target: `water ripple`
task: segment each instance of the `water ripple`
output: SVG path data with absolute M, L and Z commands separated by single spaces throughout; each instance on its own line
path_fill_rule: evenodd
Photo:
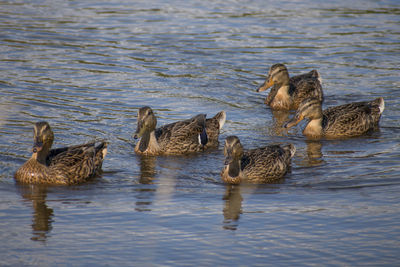
M 138 265 L 229 265 L 264 265 L 269 262 L 281 265 L 315 265 L 327 262 L 333 265 L 398 264 L 399 207 L 398 203 L 400 134 L 399 81 L 399 4 L 395 1 L 289 1 L 191 1 L 116 1 L 4 1 L 0 2 L 0 187 L 3 199 L 0 203 L 0 241 L 0 255 L 7 265 L 102 264 L 125 265 L 134 262 Z M 277 184 L 230 188 L 222 184 L 219 173 L 224 160 L 222 147 L 204 154 L 184 157 L 162 157 L 144 160 L 134 154 L 132 134 L 136 127 L 137 109 L 147 104 L 154 109 L 160 125 L 206 113 L 209 117 L 221 110 L 227 111 L 227 121 L 220 135 L 221 144 L 228 135 L 238 135 L 246 149 L 274 143 L 293 143 L 297 148 L 291 172 Z M 385 97 L 385 107 L 379 131 L 371 135 L 345 140 L 308 141 L 301 134 L 302 124 L 288 132 L 281 125 L 292 115 L 273 112 L 263 104 L 265 95 L 254 91 L 263 82 L 271 64 L 285 62 L 292 76 L 315 68 L 322 74 L 325 97 L 324 108 L 355 101 Z M 25 187 L 15 184 L 12 178 L 14 172 L 30 155 L 33 123 L 40 120 L 49 120 L 55 133 L 55 146 L 108 138 L 110 144 L 103 175 L 88 184 L 72 187 Z

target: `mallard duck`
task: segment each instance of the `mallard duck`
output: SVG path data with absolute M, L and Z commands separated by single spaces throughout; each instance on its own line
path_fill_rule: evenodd
M 226 138 L 224 149 L 225 163 L 221 176 L 223 181 L 230 184 L 239 184 L 243 182 L 254 183 L 265 183 L 272 182 L 281 178 L 285 175 L 290 167 L 291 158 L 294 156 L 296 150 L 295 146 L 291 144 L 283 146 L 275 145 L 244 151 L 239 139 L 237 136 L 230 136 Z
M 101 169 L 102 163 L 107 151 L 107 143 L 102 142 L 96 147 L 94 142 L 81 145 L 74 146 L 55 149 L 51 149 L 54 138 L 53 132 L 47 122 L 39 122 L 34 125 L 34 138 L 33 153 L 30 159 L 21 166 L 15 174 L 15 179 L 19 182 L 24 183 L 68 185 L 81 183 L 96 175 Z
M 280 110 L 290 110 L 297 109 L 302 100 L 306 98 L 313 97 L 318 98 L 322 103 L 323 99 L 323 93 L 321 83 L 322 80 L 317 70 L 313 70 L 308 73 L 292 77 L 289 80 L 289 74 L 285 64 L 275 64 L 270 67 L 266 81 L 256 90 L 259 92 L 264 91 L 270 87 L 273 86 L 264 103 L 268 105 L 273 109 Z
M 217 147 L 219 143 L 218 140 L 219 133 L 225 122 L 226 116 L 224 111 L 217 113 L 213 118 L 207 119 L 205 114 L 200 114 L 190 119 L 165 125 L 156 129 L 157 120 L 152 109 L 147 106 L 138 109 L 138 115 L 137 128 L 134 137 L 136 139 L 140 138 L 134 149 L 137 154 L 153 155 L 168 154 L 181 154 L 202 151 L 210 147 Z
M 329 108 L 323 111 L 319 99 L 311 98 L 304 100 L 300 105 L 295 115 L 285 126 L 286 129 L 296 125 L 305 118 L 310 120 L 304 129 L 303 134 L 312 138 L 319 138 L 323 137 L 330 138 L 341 138 L 361 135 L 377 128 L 382 113 L 384 109 L 384 101 L 382 97 L 380 97 L 372 101 L 358 102 L 351 103 Z

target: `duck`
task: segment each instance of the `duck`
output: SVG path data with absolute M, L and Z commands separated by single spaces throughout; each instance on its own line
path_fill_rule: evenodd
M 287 68 L 284 64 L 279 63 L 271 66 L 265 81 L 257 90 L 257 92 L 262 92 L 273 86 L 273 87 L 265 100 L 265 104 L 276 110 L 296 110 L 301 102 L 305 99 L 311 97 L 317 98 L 321 103 L 323 102 L 322 79 L 318 71 L 316 70 L 311 70 L 310 72 L 289 78 L 289 74 Z
M 34 124 L 34 142 L 32 151 L 32 155 L 16 172 L 14 176 L 15 180 L 20 183 L 37 184 L 62 185 L 69 185 L 83 183 L 101 172 L 102 163 L 107 153 L 107 142 L 101 142 L 96 147 L 96 142 L 89 143 L 73 146 L 54 149 L 51 149 L 54 139 L 54 134 L 48 122 L 42 121 Z
M 385 106 L 383 97 L 379 97 L 371 101 L 356 102 L 345 104 L 339 106 L 331 107 L 322 111 L 321 102 L 315 98 L 309 98 L 304 100 L 300 105 L 293 118 L 284 125 L 285 128 L 290 128 L 296 125 L 305 118 L 310 119 L 303 131 L 304 135 L 311 138 L 320 138 L 324 137 L 330 139 L 352 137 L 362 135 L 378 128 L 380 118 Z
M 206 114 L 199 114 L 189 119 L 172 123 L 156 128 L 157 120 L 153 110 L 148 106 L 144 106 L 138 110 L 137 128 L 134 135 L 134 139 L 139 139 L 134 149 L 135 153 L 139 155 L 175 155 L 203 151 L 212 147 L 218 147 L 219 143 L 218 139 L 220 131 L 225 123 L 226 117 L 225 111 L 220 111 L 213 118 L 206 119 Z
M 237 185 L 243 183 L 268 183 L 276 181 L 284 177 L 290 168 L 291 160 L 297 150 L 294 145 L 290 144 L 282 146 L 278 145 L 273 145 L 247 150 L 245 151 L 238 137 L 233 135 L 226 138 L 224 148 L 225 161 L 224 166 L 221 172 L 222 181 L 228 184 Z

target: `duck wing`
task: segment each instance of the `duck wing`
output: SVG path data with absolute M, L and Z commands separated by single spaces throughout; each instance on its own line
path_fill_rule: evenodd
M 311 70 L 311 71 L 307 73 L 294 76 L 290 77 L 289 82 L 290 83 L 294 85 L 295 85 L 302 80 L 307 79 L 318 79 L 321 84 L 322 82 L 322 80 L 320 75 L 318 71 L 316 70 Z
M 196 151 L 200 151 L 206 141 L 207 136 L 205 122 L 206 114 L 199 114 L 192 118 L 187 120 L 175 122 L 175 123 L 168 124 L 156 129 L 155 132 L 156 138 L 160 146 L 165 152 L 170 153 L 176 153 L 180 154 L 184 152 Z
M 295 105 L 297 106 L 305 99 L 311 97 L 313 97 L 317 99 L 322 102 L 323 100 L 323 93 L 321 83 L 316 79 L 311 78 L 307 78 L 307 79 L 300 80 L 297 84 L 294 93 L 294 97 Z
M 101 142 L 97 147 L 94 143 L 90 143 L 71 147 L 63 148 L 54 151 L 54 155 L 50 158 L 49 170 L 57 177 L 63 177 L 67 184 L 74 184 L 82 182 L 95 175 L 101 168 L 103 160 L 107 152 L 107 142 Z
M 265 147 L 249 150 L 245 152 L 241 162 L 242 168 L 246 175 L 249 180 L 255 182 L 270 182 L 273 180 L 278 179 L 284 176 L 290 166 L 290 162 L 295 152 L 295 148 L 293 145 L 289 145 L 282 147 L 278 145 L 273 145 Z
M 50 164 L 55 157 L 62 153 L 70 150 L 74 150 L 78 148 L 83 148 L 92 146 L 94 143 L 92 142 L 90 143 L 89 143 L 78 145 L 66 147 L 59 148 L 53 149 L 51 149 L 46 159 L 47 163 L 47 165 L 51 165 Z
M 339 137 L 344 136 L 351 136 L 360 135 L 376 127 L 379 121 L 382 109 L 381 108 L 382 105 L 379 97 L 378 99 L 371 101 L 356 102 L 334 107 L 329 108 L 323 111 L 323 127 L 326 135 L 330 135 Z
M 311 97 L 316 97 L 319 101 L 323 102 L 323 94 L 321 82 L 322 80 L 320 75 L 317 70 L 313 70 L 309 72 L 304 74 L 291 77 L 289 81 L 289 93 L 292 97 L 293 95 L 294 105 L 296 109 L 300 103 L 305 99 Z

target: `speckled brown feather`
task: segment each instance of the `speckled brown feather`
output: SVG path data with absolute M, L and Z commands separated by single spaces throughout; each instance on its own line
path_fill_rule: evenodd
M 361 135 L 371 130 L 375 130 L 378 126 L 381 115 L 380 105 L 381 101 L 379 97 L 373 101 L 357 102 L 329 108 L 323 111 L 323 118 L 322 123 L 324 136 L 330 138 L 348 137 Z
M 198 136 L 201 132 L 202 128 L 196 120 L 191 119 L 184 121 L 177 122 L 163 126 L 156 130 L 156 136 L 162 150 L 167 154 L 179 154 L 193 152 L 199 152 L 209 148 L 213 148 L 217 147 L 219 143 L 218 139 L 220 131 L 219 117 L 222 116 L 220 112 L 212 118 L 206 120 L 206 130 L 208 137 L 208 142 L 204 147 L 199 143 Z
M 202 132 L 203 128 L 200 121 L 203 120 L 204 125 L 204 117 L 197 116 L 193 118 L 188 120 L 172 123 L 159 128 L 156 131 L 156 137 L 161 150 L 163 152 L 167 154 L 179 154 L 191 152 L 198 152 L 204 150 L 203 146 L 199 143 L 198 136 Z
M 293 91 L 291 90 L 288 92 L 290 93 L 293 100 L 293 105 L 292 103 L 291 109 L 297 109 L 301 102 L 305 99 L 310 97 L 314 97 L 318 99 L 322 104 L 323 100 L 323 95 L 322 88 L 321 84 L 317 78 L 306 78 L 298 81 L 294 87 Z M 309 73 L 316 71 L 314 70 Z
M 283 177 L 287 172 L 290 166 L 292 155 L 290 149 L 292 145 L 288 145 L 286 149 L 278 145 L 275 145 L 266 147 L 254 149 L 245 151 L 242 159 L 242 167 L 243 171 L 249 182 L 256 183 L 267 183 Z

